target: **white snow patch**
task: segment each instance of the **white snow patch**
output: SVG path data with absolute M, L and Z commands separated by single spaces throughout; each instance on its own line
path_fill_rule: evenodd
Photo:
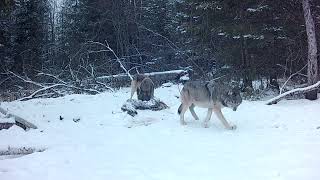
M 15 123 L 15 121 L 14 117 L 8 117 L 10 118 L 6 117 L 7 116 L 1 113 L 0 114 L 0 123 Z
M 20 128 L 13 128 L 0 131 L 0 149 L 5 149 L 9 146 L 14 147 L 25 147 L 46 148 L 44 152 L 31 154 L 17 158 L 0 160 L 0 180 L 55 180 L 62 179 L 93 180 L 158 179 L 192 180 L 197 179 L 207 180 L 216 179 L 222 180 L 239 179 L 285 179 L 296 180 L 301 179 L 308 180 L 319 179 L 320 149 L 320 125 L 319 116 L 320 100 L 314 101 L 301 100 L 295 101 L 289 101 L 283 100 L 276 105 L 266 106 L 263 101 L 252 102 L 244 101 L 235 113 L 229 109 L 223 109 L 223 113 L 229 122 L 238 126 L 238 130 L 230 131 L 225 129 L 213 114 L 210 123 L 210 128 L 202 128 L 202 121 L 206 115 L 206 109 L 196 108 L 195 110 L 201 120 L 194 121 L 189 111 L 185 115 L 187 126 L 181 127 L 177 113 L 180 102 L 178 98 L 180 86 L 174 85 L 170 87 L 159 88 L 155 90 L 155 95 L 165 102 L 171 108 L 160 111 L 139 111 L 138 115 L 133 118 L 120 110 L 121 106 L 130 96 L 130 88 L 125 88 L 113 93 L 109 92 L 96 95 L 73 95 L 52 99 L 37 99 L 21 102 L 2 103 L 2 107 L 11 109 L 18 115 L 27 119 L 38 126 L 38 129 L 25 132 Z M 82 118 L 79 122 L 75 123 L 72 118 Z
M 266 5 L 262 5 L 264 6 L 260 6 L 256 8 L 247 8 L 247 11 L 250 12 L 258 12 L 263 10 L 264 9 L 268 8 L 268 6 Z
M 169 71 L 157 72 L 148 73 L 145 73 L 145 75 L 150 75 L 150 76 L 154 75 L 165 74 L 179 74 L 185 72 L 185 70 L 173 70 Z

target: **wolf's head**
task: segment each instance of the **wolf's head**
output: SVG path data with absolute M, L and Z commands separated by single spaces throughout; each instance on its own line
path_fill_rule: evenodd
M 228 90 L 224 96 L 223 95 L 224 99 L 222 99 L 226 106 L 233 109 L 233 111 L 236 111 L 238 106 L 242 103 L 242 99 L 240 93 L 240 89 L 237 87 L 231 87 L 229 91 Z

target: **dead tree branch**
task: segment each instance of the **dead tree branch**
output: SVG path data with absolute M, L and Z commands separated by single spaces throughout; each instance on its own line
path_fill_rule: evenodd
M 280 94 L 284 93 L 283 92 L 284 87 L 285 87 L 288 82 L 292 77 L 301 73 L 301 71 L 305 70 L 303 69 L 307 67 L 307 63 L 305 66 L 295 73 L 291 74 L 289 77 L 281 87 L 280 90 Z
M 320 86 L 320 81 L 318 81 L 318 82 L 310 86 L 309 86 L 302 88 L 297 88 L 290 91 L 288 91 L 273 98 L 266 102 L 266 105 L 270 105 L 275 104 L 285 97 L 285 96 L 295 93 L 306 93 L 314 90 Z
M 94 89 L 90 89 L 79 87 L 72 85 L 71 85 L 64 81 L 60 79 L 56 76 L 51 74 L 44 73 L 40 73 L 37 75 L 42 75 L 47 76 L 53 78 L 59 82 L 58 84 L 53 84 L 49 86 L 30 80 L 24 78 L 12 72 L 8 72 L 13 75 L 19 79 L 26 83 L 29 83 L 37 86 L 41 88 L 37 90 L 33 92 L 33 93 L 26 97 L 21 98 L 18 100 L 23 101 L 28 100 L 36 97 L 36 95 L 40 94 L 40 93 L 48 90 L 52 90 L 55 93 L 59 95 L 66 95 L 64 94 L 52 89 L 59 87 L 64 87 L 68 88 L 75 89 L 88 92 L 92 94 L 96 94 L 100 93 L 100 92 Z M 109 87 L 107 86 L 105 85 L 105 87 Z M 112 91 L 112 88 L 108 88 L 111 89 Z
M 133 78 L 129 71 L 127 70 L 123 64 L 120 59 L 114 51 L 109 45 L 107 41 L 104 42 L 107 44 L 105 44 L 98 42 L 91 41 L 87 43 L 99 45 L 105 48 L 106 48 L 106 49 L 95 51 L 96 52 L 111 52 L 114 56 L 116 59 L 116 60 L 119 64 L 121 68 L 122 69 L 123 69 L 130 79 L 131 80 L 133 80 Z

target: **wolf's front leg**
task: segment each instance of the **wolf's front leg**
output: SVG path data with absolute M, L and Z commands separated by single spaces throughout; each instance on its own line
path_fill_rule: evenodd
M 189 107 L 183 104 L 181 104 L 182 108 L 181 107 L 180 117 L 180 121 L 181 125 L 186 125 L 186 123 L 184 119 L 184 115 L 188 108 Z
M 137 82 L 136 80 L 132 80 L 131 83 L 131 94 L 130 98 L 131 100 L 134 94 L 137 90 L 137 85 L 138 87 Z
M 197 115 L 194 110 L 195 105 L 193 103 L 189 108 L 190 111 L 195 120 L 199 120 L 198 116 Z
M 227 121 L 223 115 L 221 111 L 221 108 L 217 107 L 214 107 L 213 110 L 216 115 L 221 122 L 222 122 L 226 129 L 232 130 L 236 130 L 234 129 L 238 128 L 234 125 L 231 126 Z

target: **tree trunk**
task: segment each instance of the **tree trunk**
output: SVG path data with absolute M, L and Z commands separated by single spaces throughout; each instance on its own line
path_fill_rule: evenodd
M 310 5 L 309 0 L 302 0 L 303 11 L 304 13 L 304 17 L 306 25 L 306 29 L 308 40 L 308 84 L 311 85 L 317 82 L 318 78 L 318 74 L 317 57 L 317 47 L 315 31 L 315 25 L 312 17 Z M 307 93 L 306 94 L 306 99 L 313 100 L 317 99 L 317 90 L 314 90 Z
M 252 82 L 250 63 L 250 58 L 248 54 L 247 38 L 242 35 L 241 38 L 241 51 L 243 67 L 244 71 L 243 76 L 243 87 L 244 89 L 248 88 L 252 88 L 253 87 Z

